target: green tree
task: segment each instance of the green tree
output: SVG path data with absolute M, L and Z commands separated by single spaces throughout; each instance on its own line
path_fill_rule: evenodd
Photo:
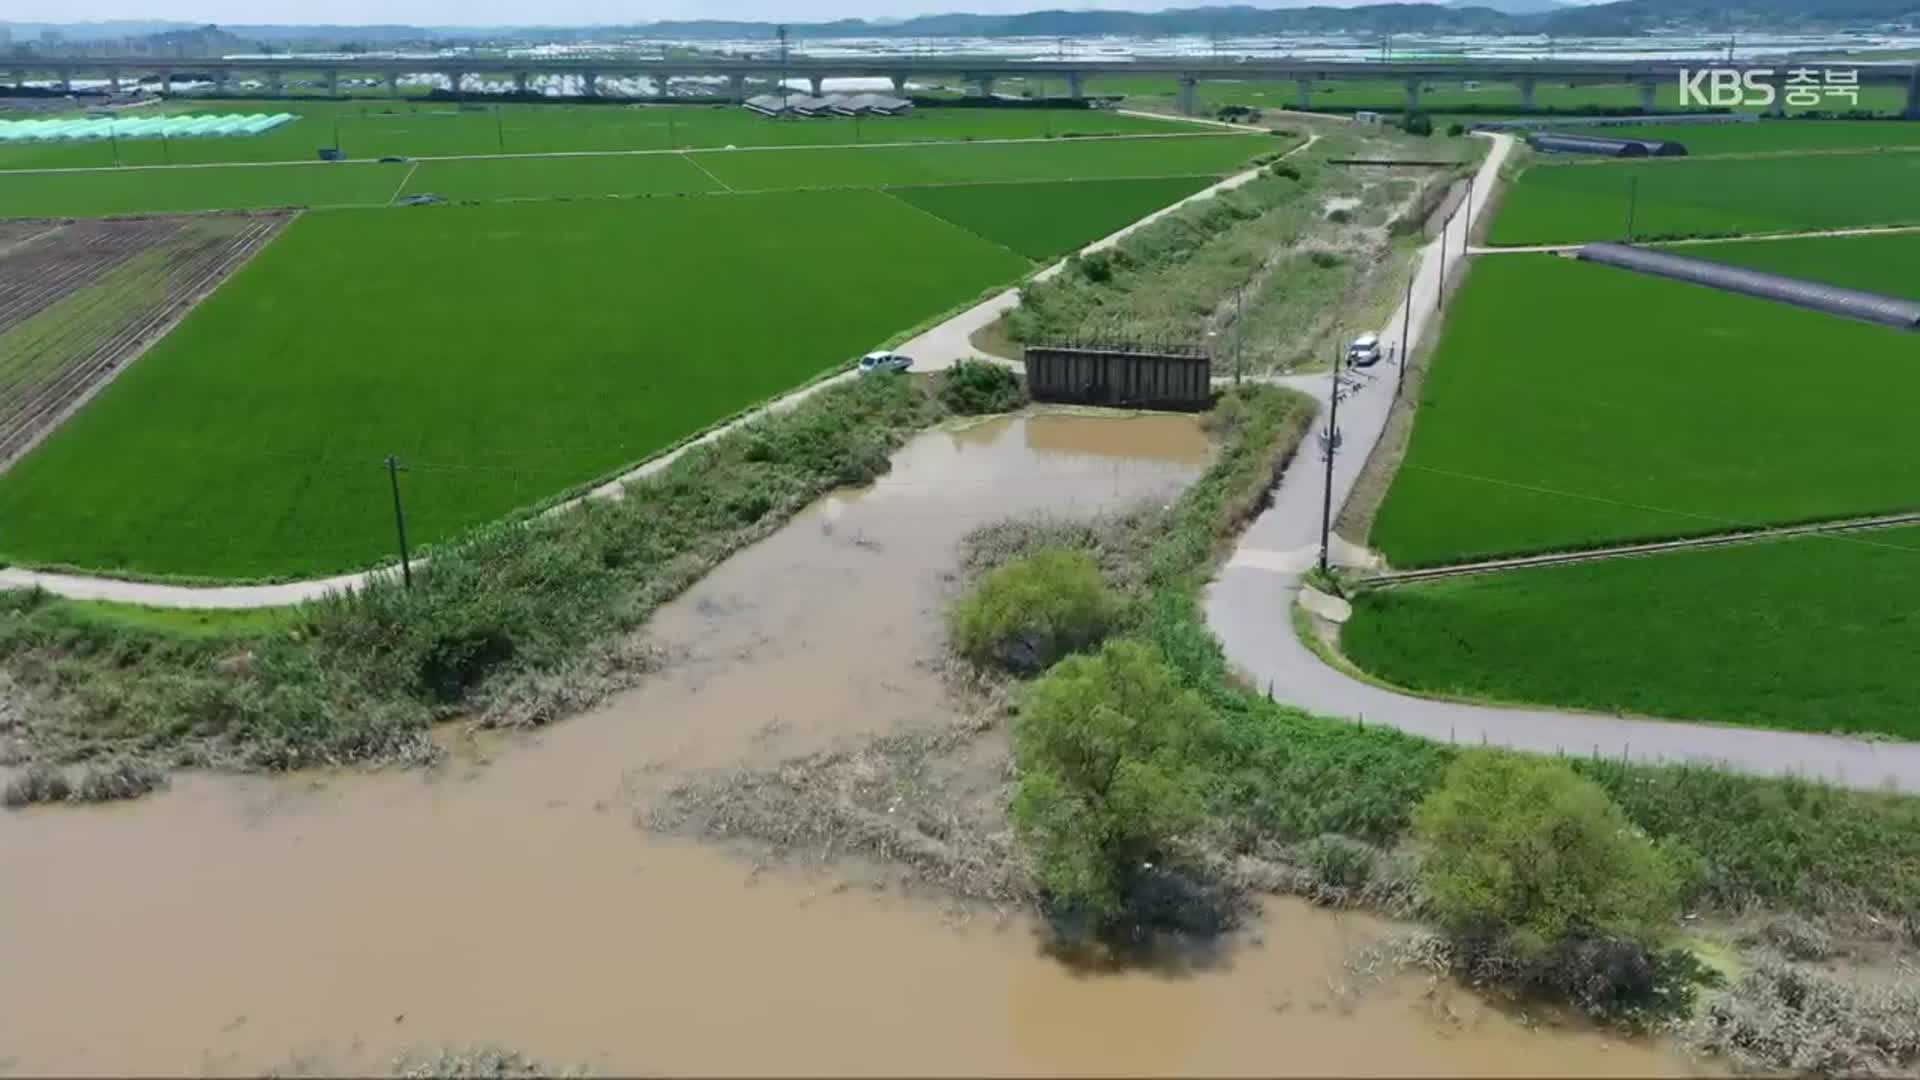
M 1035 855 L 1041 881 L 1056 906 L 1106 924 L 1122 913 L 1128 883 L 1147 863 L 1165 860 L 1168 841 L 1204 820 L 1204 756 L 1214 744 L 1217 719 L 1196 692 L 1180 687 L 1170 666 L 1148 644 L 1117 639 L 1094 655 L 1070 657 L 1032 686 L 1013 725 L 1015 759 L 1021 775 L 1011 811 L 1017 831 Z
M 1120 614 L 1120 600 L 1105 583 L 1097 562 L 1087 553 L 1061 548 L 1044 548 L 990 571 L 952 610 L 948 621 L 956 650 L 980 666 L 997 665 L 1022 673 L 1040 672 L 1066 654 L 1095 645 L 1111 631 Z
M 1555 760 L 1484 750 L 1465 753 L 1451 766 L 1444 781 L 1418 806 L 1413 819 L 1421 882 L 1439 919 L 1456 936 L 1481 941 L 1501 939 L 1524 964 L 1538 965 L 1572 942 L 1600 939 L 1631 941 L 1649 947 L 1663 939 L 1678 910 L 1679 878 L 1663 853 L 1627 819 L 1601 788 Z

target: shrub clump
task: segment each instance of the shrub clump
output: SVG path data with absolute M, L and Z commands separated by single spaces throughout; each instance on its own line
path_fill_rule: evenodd
M 43 763 L 38 763 L 29 767 L 7 785 L 0 797 L 5 806 L 14 808 L 43 803 L 64 801 L 71 796 L 72 788 L 63 771 L 56 767 Z
M 167 777 L 164 771 L 146 762 L 124 760 L 88 768 L 75 788 L 72 796 L 75 800 L 87 802 L 102 802 L 137 798 L 166 786 Z
M 978 666 L 999 667 L 1021 674 L 1038 673 L 1069 653 L 1094 646 L 1111 632 L 1121 615 L 1121 600 L 1105 583 L 1095 558 L 1084 552 L 1053 548 L 1036 551 L 990 571 L 950 612 L 950 632 L 955 649 Z
M 1596 1013 L 1629 1017 L 1644 1013 L 1668 1014 L 1691 1003 L 1693 964 L 1688 954 L 1661 951 L 1679 907 L 1680 880 L 1669 858 L 1626 817 L 1601 788 L 1558 761 L 1484 750 L 1461 754 L 1440 784 L 1414 811 L 1413 834 L 1429 908 L 1454 940 L 1471 973 L 1485 980 L 1554 989 Z
M 1021 771 L 1011 809 L 1014 827 L 1035 857 L 1039 879 L 1056 916 L 1097 929 L 1114 927 L 1127 914 L 1128 902 L 1164 891 L 1170 879 L 1164 867 L 1175 839 L 1204 821 L 1207 770 L 1203 763 L 1219 721 L 1199 694 L 1180 685 L 1173 670 L 1153 647 L 1136 641 L 1120 640 L 1108 643 L 1097 655 L 1069 657 L 1029 690 L 1013 723 L 1015 758 Z
M 1911 1075 L 1920 1062 L 1920 988 L 1910 982 L 1855 984 L 1791 964 L 1775 956 L 1764 956 L 1726 992 L 1713 997 L 1681 1031 L 1682 1039 L 1696 1052 L 1720 1055 L 1749 1070 L 1796 1075 Z
M 948 369 L 942 380 L 939 392 L 940 401 L 950 412 L 960 415 L 973 415 L 1008 412 L 1021 406 L 1027 400 L 1022 378 L 1009 368 L 986 360 L 962 360 Z

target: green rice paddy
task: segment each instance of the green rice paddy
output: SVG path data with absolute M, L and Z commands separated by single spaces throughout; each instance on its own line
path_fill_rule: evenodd
M 1747 241 L 1677 246 L 1674 250 L 1677 254 L 1793 276 L 1829 284 L 1900 296 L 1920 301 L 1920 231 L 1848 236 Z
M 1589 130 L 1606 137 L 1670 140 L 1686 145 L 1690 156 L 1783 152 L 1807 152 L 1857 150 L 1869 148 L 1920 146 L 1920 123 L 1895 120 L 1782 120 L 1762 119 L 1756 122 L 1717 124 L 1654 124 L 1591 129 L 1567 128 L 1571 131 Z
M 317 161 L 319 149 L 337 147 L 349 158 L 632 151 L 670 149 L 1041 138 L 1074 134 L 1134 134 L 1191 131 L 1190 125 L 1117 113 L 1111 110 L 927 108 L 905 117 L 769 119 L 736 106 L 461 104 L 451 102 L 232 100 L 165 106 L 183 114 L 293 112 L 300 118 L 258 137 L 166 140 L 129 140 L 0 147 L 0 168 L 85 168 L 136 165 Z
M 1362 593 L 1342 634 L 1342 649 L 1362 668 L 1390 682 L 1430 693 L 1645 715 L 1804 730 L 1883 734 L 1920 739 L 1920 711 L 1915 710 L 1912 647 L 1920 604 L 1920 529 L 1902 529 L 1793 540 L 1479 576 Z
M 297 206 L 310 208 L 381 205 L 407 195 L 433 193 L 454 200 L 522 199 L 1018 181 L 1217 175 L 1233 171 L 1254 155 L 1293 144 L 1270 136 L 1199 134 L 1165 138 L 1063 139 L 997 143 L 931 143 L 922 145 L 477 158 L 389 163 L 358 162 L 50 172 L 0 172 L 0 217 L 84 216 Z
M 1920 508 L 1920 439 L 1910 419 L 1920 410 L 1920 336 L 1793 307 L 1548 255 L 1480 257 L 1453 308 L 1427 380 L 1407 455 L 1373 524 L 1371 542 L 1397 566 L 1434 565 L 1485 557 L 1724 531 L 1735 528 Z
M 1636 240 L 1801 231 L 1920 222 L 1920 202 L 1912 197 L 1920 187 L 1920 151 L 1744 158 L 1677 158 L 1622 163 L 1534 164 L 1514 181 L 1491 227 L 1488 241 L 1499 246 L 1632 239 Z
M 1186 197 L 1209 184 L 1207 177 L 1159 179 L 964 185 L 889 189 L 892 194 L 932 214 L 1036 260 L 1059 256 Z
M 362 567 L 393 552 L 392 510 L 382 458 L 400 456 L 411 536 L 427 544 L 616 470 L 824 370 L 1029 268 L 1026 259 L 879 191 L 845 191 L 684 200 L 550 202 L 307 214 L 36 451 L 0 478 L 0 558 L 152 574 L 238 578 L 304 575 Z

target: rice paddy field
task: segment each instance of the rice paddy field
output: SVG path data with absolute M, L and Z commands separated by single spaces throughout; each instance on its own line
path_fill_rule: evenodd
M 1920 122 L 1891 120 L 1776 120 L 1764 118 L 1751 123 L 1703 124 L 1654 124 L 1597 129 L 1597 133 L 1609 137 L 1668 140 L 1685 144 L 1691 156 L 1787 152 L 1809 152 L 1920 147 Z
M 1920 150 L 1867 153 L 1830 153 L 1753 158 L 1713 157 L 1570 164 L 1535 164 L 1525 169 L 1511 186 L 1488 234 L 1490 244 L 1511 246 L 1623 239 L 1629 235 L 1640 241 L 1697 236 L 1729 236 L 1920 222 L 1920 202 L 1912 197 L 1920 187 Z
M 1522 113 L 1525 105 L 1518 85 L 1509 82 L 1432 79 L 1423 82 L 1421 108 L 1436 113 L 1469 111 L 1474 115 Z M 1320 80 L 1314 83 L 1311 106 L 1316 110 L 1341 111 L 1368 110 L 1397 113 L 1405 109 L 1406 94 L 1403 80 Z M 1542 81 L 1535 88 L 1535 106 L 1540 109 L 1632 111 L 1643 103 L 1637 84 L 1556 84 Z M 1291 109 L 1298 106 L 1298 88 L 1295 80 L 1202 80 L 1196 98 L 1210 110 L 1226 105 L 1243 105 L 1266 109 Z M 1086 93 L 1176 101 L 1179 88 L 1174 77 L 1099 77 L 1086 80 Z M 1858 109 L 1897 115 L 1904 106 L 1904 90 L 1900 87 L 1873 85 L 1860 88 Z M 1658 83 L 1654 108 L 1664 111 L 1684 111 L 1676 79 Z M 1005 93 L 1038 88 L 1037 83 L 1005 78 L 995 85 Z M 1839 98 L 1825 107 L 1854 108 Z M 1807 111 L 1790 105 L 1789 112 Z
M 1120 114 L 1111 110 L 927 108 L 905 117 L 766 119 L 736 106 L 483 104 L 389 101 L 301 101 L 224 99 L 216 102 L 168 103 L 167 109 L 187 115 L 290 111 L 300 118 L 258 137 L 58 143 L 0 146 L 0 168 L 90 168 L 133 165 L 316 161 L 318 149 L 338 147 L 348 158 L 407 157 L 772 146 L 1042 138 L 1075 135 L 1191 132 L 1190 124 Z
M 387 163 L 361 162 L 207 166 L 194 168 L 108 169 L 68 172 L 0 171 L 0 217 L 55 217 L 281 207 L 378 206 L 410 194 L 434 193 L 453 200 L 525 199 L 961 183 L 1218 175 L 1234 171 L 1253 155 L 1293 145 L 1294 141 L 1262 135 L 1192 134 L 1165 138 L 1063 139 L 986 143 L 930 143 L 922 145 L 480 158 Z
M 788 178 L 824 177 L 845 188 L 725 194 L 717 176 L 750 174 L 695 167 L 697 158 L 745 159 L 745 152 L 447 162 L 451 166 L 552 166 L 547 195 L 589 190 L 591 171 L 618 164 L 620 184 L 721 192 L 710 198 L 508 200 L 522 188 L 443 185 L 460 198 L 503 200 L 406 209 L 378 207 L 307 213 L 37 450 L 0 477 L 0 559 L 156 576 L 250 579 L 313 575 L 368 566 L 394 550 L 384 456 L 401 457 L 410 537 L 426 545 L 605 476 L 880 344 L 891 336 L 1206 186 L 1211 176 L 1069 180 L 1074 174 L 1216 168 L 1274 146 L 1275 139 L 1205 138 L 1081 141 L 915 148 L 764 153 L 801 164 Z M 149 175 L 201 177 L 377 173 L 389 198 L 412 166 L 364 165 L 156 169 Z M 881 189 L 858 180 L 991 178 L 991 182 Z M 874 154 L 851 167 L 832 158 Z
M 1920 301 L 1920 231 L 1845 236 L 1748 241 L 1683 245 L 1672 249 L 1679 254 Z
M 1778 728 L 1920 738 L 1920 710 L 1915 709 L 1912 649 L 1920 603 L 1920 530 L 1905 529 L 1811 538 L 1463 578 L 1361 593 L 1340 638 L 1344 652 L 1367 671 L 1398 685 L 1436 694 Z
M 1403 567 L 1920 508 L 1920 435 L 1910 420 L 1920 408 L 1920 337 L 1893 329 L 1550 255 L 1480 256 L 1450 315 L 1427 379 L 1405 459 L 1374 521 L 1370 543 Z

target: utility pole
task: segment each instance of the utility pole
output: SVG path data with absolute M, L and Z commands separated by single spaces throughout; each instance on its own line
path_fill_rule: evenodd
M 493 111 L 496 121 L 496 130 L 498 151 L 504 155 L 504 130 L 501 111 L 501 108 L 497 103 Z
M 780 86 L 782 106 L 782 117 L 786 116 L 788 104 L 787 69 L 788 61 L 788 29 L 786 25 L 782 24 L 777 26 L 776 31 L 779 43 L 780 79 Z
M 1242 352 L 1242 344 L 1244 337 L 1244 298 L 1246 285 L 1244 281 L 1236 294 L 1236 307 L 1234 343 L 1234 382 L 1236 389 L 1241 386 L 1243 373 Z
M 1325 463 L 1321 540 L 1318 565 L 1323 574 L 1329 572 L 1332 489 L 1334 474 L 1334 463 L 1339 441 L 1337 421 L 1340 393 L 1341 337 L 1336 326 L 1335 346 L 1336 350 L 1333 364 L 1329 416 L 1325 439 Z
M 1634 222 L 1637 199 L 1637 176 L 1629 176 L 1629 196 L 1626 223 L 1626 242 L 1631 244 L 1634 236 Z
M 1475 175 L 1470 172 L 1467 178 L 1467 196 L 1465 206 L 1466 219 L 1463 234 L 1462 255 L 1465 253 L 1471 242 L 1474 185 Z
M 397 456 L 391 454 L 386 457 L 385 462 L 390 478 L 399 550 L 402 566 L 404 587 L 411 589 L 410 559 L 406 536 L 405 521 L 397 475 L 400 467 Z
M 1436 310 L 1443 303 L 1446 274 L 1446 260 L 1448 235 L 1450 223 L 1450 219 L 1442 224 L 1441 236 L 1439 272 L 1436 295 Z
M 1400 346 L 1400 360 L 1395 395 L 1399 398 L 1404 388 L 1405 374 L 1411 351 L 1410 328 L 1414 287 L 1420 268 L 1420 261 L 1417 256 L 1409 276 L 1403 313 L 1403 331 Z

